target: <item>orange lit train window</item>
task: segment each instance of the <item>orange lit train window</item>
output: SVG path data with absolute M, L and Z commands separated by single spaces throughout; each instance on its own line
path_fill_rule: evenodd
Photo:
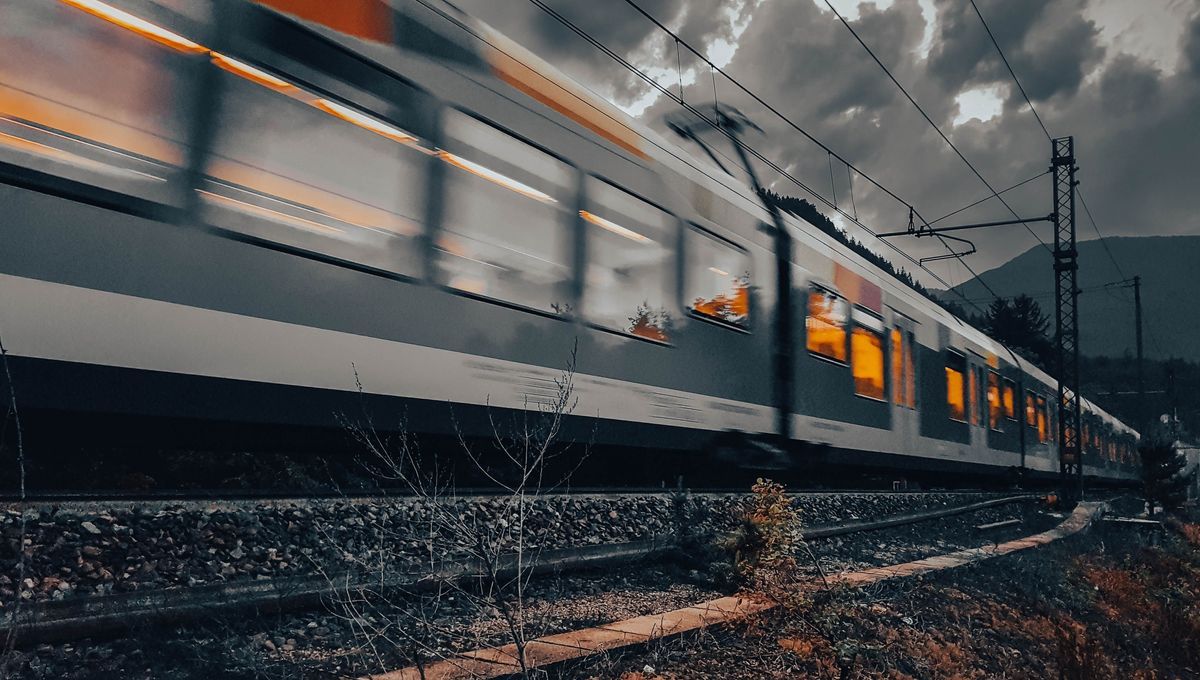
M 690 310 L 697 315 L 744 328 L 749 326 L 750 288 L 750 256 L 745 250 L 693 225 L 686 233 L 685 250 L 686 259 L 685 280 L 685 300 L 689 301 Z
M 854 326 L 851 339 L 851 351 L 852 371 L 856 394 L 875 399 L 883 399 L 885 395 L 885 386 L 883 325 L 882 320 L 856 307 L 853 311 Z
M 994 371 L 988 371 L 987 400 L 989 419 L 989 427 L 994 430 L 999 430 L 1002 410 L 1000 384 L 1000 377 L 998 373 Z
M 1049 428 L 1047 408 L 1047 403 L 1045 397 L 1037 397 L 1037 426 L 1039 441 L 1044 442 L 1049 441 Z
M 965 358 L 961 355 L 950 353 L 947 358 L 947 363 L 945 368 L 947 391 L 947 403 L 949 410 L 949 417 L 953 420 L 965 422 L 966 418 L 964 374 L 965 368 Z
M 1005 417 L 1011 420 L 1016 418 L 1015 409 L 1015 384 L 1012 380 L 1005 379 L 1003 385 L 1003 393 L 1002 395 L 1003 409 Z
M 1036 398 L 1033 392 L 1027 390 L 1025 402 L 1025 415 L 1026 425 L 1030 427 L 1036 428 L 1037 424 L 1036 405 Z
M 819 288 L 814 288 L 809 292 L 808 314 L 806 322 L 807 347 L 810 352 L 844 363 L 847 358 L 846 336 L 847 312 L 847 305 L 844 299 L 829 291 Z

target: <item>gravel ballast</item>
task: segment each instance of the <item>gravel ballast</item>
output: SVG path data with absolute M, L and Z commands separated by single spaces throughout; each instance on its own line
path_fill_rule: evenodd
M 252 579 L 302 576 L 370 561 L 385 549 L 392 560 L 418 562 L 432 551 L 453 551 L 453 541 L 444 536 L 431 538 L 425 530 L 431 510 L 412 498 L 268 501 L 78 503 L 36 506 L 25 510 L 25 536 L 20 536 L 21 514 L 13 508 L 0 513 L 0 529 L 5 539 L 0 556 L 0 606 L 9 607 L 16 597 L 32 602 L 156 588 L 177 587 Z M 532 501 L 525 532 L 527 546 L 550 549 L 671 537 L 678 523 L 682 501 L 690 528 L 722 530 L 731 527 L 739 494 L 612 494 L 548 495 Z M 824 525 L 967 504 L 998 496 L 984 493 L 830 493 L 798 493 L 795 500 L 807 525 Z M 485 496 L 454 499 L 455 511 L 484 523 L 509 521 L 512 509 L 508 498 Z M 16 546 L 21 545 L 26 558 L 21 566 Z M 386 546 L 380 545 L 380 530 L 387 532 Z
M 334 605 L 329 609 L 249 619 L 216 620 L 156 634 L 154 644 L 142 644 L 145 637 L 137 633 L 125 640 L 44 646 L 17 652 L 21 677 L 186 677 L 200 667 L 216 670 L 222 677 L 248 677 L 264 673 L 290 677 L 330 677 L 349 676 L 406 666 L 406 649 L 382 640 L 374 651 L 364 650 L 363 626 Z M 637 564 L 622 568 L 539 578 L 531 584 L 526 605 L 539 635 L 580 629 L 612 621 L 682 608 L 726 593 L 686 560 L 678 565 Z M 810 543 L 828 574 L 929 556 L 1031 534 L 1062 521 L 1057 517 L 1039 513 L 1034 504 L 1013 504 L 966 513 L 919 524 L 815 540 Z M 458 598 L 440 596 L 428 641 L 441 655 L 510 642 L 503 620 L 496 612 L 484 612 Z M 1018 526 L 978 531 L 976 525 L 1012 518 L 1022 519 Z

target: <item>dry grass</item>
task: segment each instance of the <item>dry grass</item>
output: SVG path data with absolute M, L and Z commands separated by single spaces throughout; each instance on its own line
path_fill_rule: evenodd
M 980 678 L 1059 678 L 1065 680 L 1143 679 L 1200 677 L 1200 548 L 1195 524 L 1182 524 L 1176 533 L 1151 539 L 1134 531 L 1117 529 L 1089 534 L 1073 544 L 1058 544 L 1018 557 L 999 559 L 981 566 L 858 590 L 847 589 L 812 595 L 805 606 L 737 632 L 719 645 L 655 654 L 652 673 L 643 671 L 644 658 L 629 659 L 615 665 L 616 672 L 598 677 L 661 678 L 927 678 L 937 680 Z

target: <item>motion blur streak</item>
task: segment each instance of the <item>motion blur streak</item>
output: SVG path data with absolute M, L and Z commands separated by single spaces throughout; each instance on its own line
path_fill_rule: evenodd
M 186 52 L 201 53 L 206 52 L 207 48 L 152 23 L 106 4 L 95 0 L 60 0 L 63 2 L 147 37 L 169 47 Z

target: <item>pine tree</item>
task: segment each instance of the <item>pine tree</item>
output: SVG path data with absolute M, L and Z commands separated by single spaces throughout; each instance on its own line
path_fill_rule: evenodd
M 1163 434 L 1154 434 L 1147 437 L 1139 448 L 1139 453 L 1142 465 L 1144 495 L 1152 515 L 1156 505 L 1160 505 L 1166 510 L 1178 509 L 1186 499 L 1189 477 L 1177 474 L 1186 466 L 1186 459 L 1182 452 L 1178 451 L 1170 438 Z

